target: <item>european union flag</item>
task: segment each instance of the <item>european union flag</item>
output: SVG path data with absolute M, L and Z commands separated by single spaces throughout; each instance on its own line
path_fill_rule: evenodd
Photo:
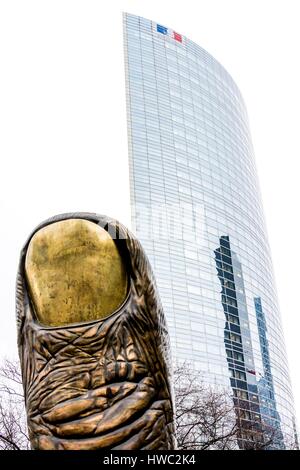
M 168 31 L 169 30 L 165 27 L 161 25 L 157 24 L 157 32 L 158 32 L 162 34 L 167 35 Z

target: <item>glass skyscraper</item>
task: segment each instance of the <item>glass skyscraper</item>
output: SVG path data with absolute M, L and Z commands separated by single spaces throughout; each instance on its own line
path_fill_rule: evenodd
M 283 335 L 263 212 L 245 104 L 238 88 L 229 74 L 210 54 L 181 34 L 163 25 L 129 14 L 124 14 L 124 41 L 127 101 L 131 200 L 133 229 L 144 246 L 153 267 L 168 323 L 174 362 L 189 361 L 208 384 L 230 388 L 235 406 L 241 411 L 244 425 L 259 430 L 263 427 L 277 431 L 270 448 L 288 448 L 294 435 L 295 425 L 293 402 Z M 241 433 L 240 448 L 247 447 Z

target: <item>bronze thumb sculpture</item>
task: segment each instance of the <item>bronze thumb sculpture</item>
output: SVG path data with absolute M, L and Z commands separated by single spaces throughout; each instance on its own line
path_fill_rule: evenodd
M 172 449 L 175 445 L 172 396 L 170 378 L 169 342 L 163 313 L 149 262 L 138 240 L 122 225 L 108 217 L 85 213 L 59 215 L 46 221 L 36 228 L 27 241 L 21 253 L 17 282 L 16 308 L 17 312 L 18 341 L 30 438 L 33 449 L 89 450 L 106 449 Z

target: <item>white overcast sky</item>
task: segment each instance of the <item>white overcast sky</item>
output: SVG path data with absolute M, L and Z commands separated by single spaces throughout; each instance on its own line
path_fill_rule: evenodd
M 299 175 L 300 141 L 300 53 L 299 0 L 95 0 L 35 0 L 0 0 L 0 298 L 0 356 L 16 354 L 14 287 L 19 251 L 31 229 L 44 219 L 57 213 L 80 210 L 109 214 L 130 225 L 124 73 L 121 12 L 126 11 L 157 21 L 185 35 L 203 47 L 222 63 L 238 84 L 247 105 L 276 277 L 295 399 L 300 420 L 300 378 L 298 363 L 300 356 L 300 320 L 299 297 L 300 288 L 299 219 L 300 187 Z

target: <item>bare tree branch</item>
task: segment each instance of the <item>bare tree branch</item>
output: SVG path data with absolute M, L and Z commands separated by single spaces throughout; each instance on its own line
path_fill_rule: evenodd
M 175 368 L 174 379 L 176 406 L 177 440 L 180 449 L 209 450 L 217 449 L 224 450 L 240 448 L 256 450 L 273 449 L 283 445 L 283 437 L 281 429 L 272 424 L 272 419 L 265 423 L 259 414 L 257 422 L 247 416 L 247 404 L 231 395 L 228 390 L 207 385 L 204 382 L 188 363 L 184 363 Z M 296 447 L 295 438 L 285 436 L 286 447 L 291 449 Z
M 27 432 L 26 417 L 24 401 L 22 381 L 19 362 L 5 359 L 0 367 L 0 449 L 5 450 L 29 450 L 29 440 Z
M 11 447 L 12 447 L 16 450 L 21 450 L 16 443 L 12 441 L 7 437 L 1 434 L 0 435 L 0 440 L 4 441 L 5 442 Z
M 177 437 L 179 449 L 196 449 L 200 450 L 213 449 L 230 449 L 236 447 L 238 429 L 234 409 L 234 404 L 227 390 L 218 390 L 206 385 L 192 370 L 186 362 L 175 369 L 174 381 L 176 404 Z
M 261 421 L 254 423 L 246 419 L 243 401 L 231 396 L 227 389 L 213 387 L 206 385 L 202 379 L 188 364 L 185 363 L 175 369 L 174 380 L 176 407 L 177 438 L 179 449 L 188 450 L 225 450 L 236 449 L 240 442 L 240 448 L 257 450 L 273 448 L 280 437 L 278 429 Z M 22 381 L 19 362 L 5 359 L 0 368 L 0 450 L 29 450 L 30 446 L 27 432 L 26 417 L 23 394 Z M 297 449 L 294 436 L 285 436 L 285 441 L 290 441 L 286 448 Z

